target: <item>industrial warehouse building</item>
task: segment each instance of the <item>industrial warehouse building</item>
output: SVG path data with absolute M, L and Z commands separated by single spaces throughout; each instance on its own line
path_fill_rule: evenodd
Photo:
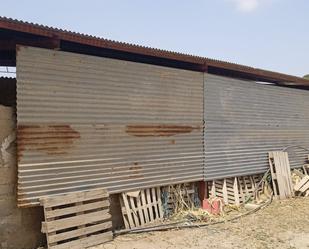
M 125 191 L 190 182 L 204 182 L 231 177 L 253 175 L 265 172 L 268 168 L 268 150 L 288 150 L 291 167 L 298 167 L 306 160 L 306 152 L 297 146 L 309 147 L 309 101 L 308 80 L 292 76 L 215 60 L 117 42 L 4 18 L 0 18 L 0 66 L 16 66 L 16 79 L 0 78 L 1 129 L 0 136 L 2 145 L 0 161 L 0 243 L 3 247 L 13 244 L 17 248 L 31 248 L 41 243 L 40 225 L 43 218 L 39 202 L 40 197 L 102 187 L 116 195 Z M 119 208 L 115 200 L 113 221 L 117 227 L 121 219 L 117 213 Z M 28 237 L 22 240 L 16 239 L 16 233 Z M 16 150 L 13 148 L 16 134 Z

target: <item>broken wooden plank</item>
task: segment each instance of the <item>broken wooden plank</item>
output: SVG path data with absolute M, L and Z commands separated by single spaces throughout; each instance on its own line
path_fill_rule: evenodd
M 142 206 L 146 206 L 147 204 L 145 196 L 145 190 L 142 190 L 141 193 L 141 204 Z M 144 208 L 143 211 L 143 212 L 145 219 L 145 223 L 149 223 L 150 221 L 148 212 L 148 208 Z
M 125 213 L 123 212 L 122 212 L 125 217 L 127 217 L 128 223 L 128 227 L 125 228 L 131 228 L 136 227 L 135 222 L 134 223 L 132 215 L 129 204 L 127 197 L 128 196 L 124 193 L 122 193 L 122 201 L 124 205 L 124 209 L 121 209 L 124 211 L 125 209 Z
M 309 176 L 307 175 L 301 179 L 296 185 L 295 183 L 294 190 L 296 191 L 300 191 L 300 190 L 309 180 Z
M 299 191 L 303 193 L 304 192 L 306 192 L 309 188 L 309 182 L 307 181 L 300 189 Z
M 235 200 L 235 205 L 238 205 L 236 206 L 240 205 L 239 192 L 238 185 L 238 181 L 236 176 L 234 179 L 233 190 L 233 192 Z
M 303 165 L 304 174 L 307 175 L 309 175 L 308 171 L 309 173 L 309 164 L 304 164 L 306 165 Z

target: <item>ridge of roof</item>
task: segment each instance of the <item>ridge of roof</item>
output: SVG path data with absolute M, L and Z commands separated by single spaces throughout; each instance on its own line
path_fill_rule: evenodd
M 261 77 L 265 77 L 287 83 L 302 83 L 309 86 L 309 80 L 300 77 L 262 69 L 230 62 L 189 54 L 177 52 L 129 43 L 112 40 L 86 34 L 66 30 L 47 26 L 35 23 L 23 21 L 2 16 L 0 16 L 0 29 L 5 29 L 42 36 L 53 38 L 57 38 L 63 40 L 101 48 L 113 49 L 120 51 L 138 54 L 160 58 L 168 59 L 213 67 L 216 67 L 228 70 L 232 70 L 244 73 L 257 75 Z

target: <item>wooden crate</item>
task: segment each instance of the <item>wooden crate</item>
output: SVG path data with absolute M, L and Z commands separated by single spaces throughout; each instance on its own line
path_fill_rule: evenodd
M 44 209 L 45 220 L 42 224 L 42 232 L 46 234 L 48 248 L 55 249 L 78 249 L 85 248 L 113 240 L 111 216 L 109 212 L 109 208 L 110 204 L 108 198 L 109 196 L 106 190 L 102 189 L 70 193 L 62 195 L 51 196 L 45 197 L 40 199 L 40 203 Z
M 138 227 L 142 227 L 159 220 L 163 219 L 163 212 L 161 198 L 161 192 L 159 187 L 155 188 L 151 188 L 135 191 L 122 193 L 120 199 L 121 208 L 124 222 L 126 228 L 128 229 Z

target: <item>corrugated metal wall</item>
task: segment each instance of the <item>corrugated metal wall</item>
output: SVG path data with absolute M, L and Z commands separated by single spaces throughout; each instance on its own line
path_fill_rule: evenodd
M 301 145 L 309 148 L 309 91 L 295 89 L 270 85 L 257 84 L 254 82 L 245 81 L 205 74 L 205 84 L 204 88 L 205 94 L 205 169 L 205 179 L 208 180 L 241 175 L 247 175 L 261 173 L 268 169 L 268 156 L 267 152 L 273 150 L 280 150 L 289 145 Z M 302 166 L 308 153 L 301 149 L 295 148 L 288 149 L 291 167 Z
M 40 196 L 100 187 L 107 187 L 111 193 L 115 193 L 140 188 L 183 182 L 218 179 L 226 177 L 262 173 L 268 168 L 267 151 L 278 150 L 291 145 L 309 146 L 309 92 L 301 90 L 268 85 L 182 70 L 137 63 L 21 46 L 17 56 L 18 177 L 18 200 L 20 206 L 36 205 Z M 300 149 L 291 148 L 288 151 L 292 167 L 302 165 L 307 153 Z M 206 127 L 203 141 L 203 108 Z
M 111 193 L 134 189 L 166 184 L 199 180 L 203 179 L 203 74 L 201 73 L 123 61 L 28 47 L 20 47 L 17 56 L 17 108 L 18 130 L 18 201 L 20 206 L 37 205 L 39 196 L 99 187 L 107 187 Z

